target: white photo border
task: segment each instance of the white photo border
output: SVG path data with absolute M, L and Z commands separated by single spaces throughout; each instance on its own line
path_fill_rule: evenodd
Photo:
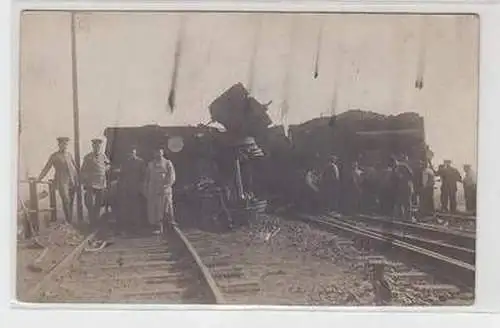
M 500 158 L 498 147 L 493 145 L 500 140 L 500 130 L 496 124 L 500 117 L 497 103 L 497 92 L 500 88 L 500 29 L 500 6 L 484 1 L 422 1 L 418 4 L 414 1 L 385 2 L 381 1 L 347 2 L 306 1 L 256 2 L 245 1 L 231 2 L 206 1 L 202 2 L 135 2 L 131 1 L 109 2 L 16 1 L 10 10 L 4 0 L 1 4 L 2 22 L 1 34 L 2 48 L 12 50 L 2 52 L 2 107 L 0 123 L 2 154 L 9 154 L 11 159 L 2 161 L 1 178 L 4 186 L 11 186 L 1 190 L 0 207 L 4 212 L 1 232 L 5 235 L 0 240 L 3 244 L 0 248 L 9 265 L 2 267 L 2 293 L 6 298 L 11 318 L 23 323 L 18 326 L 28 326 L 46 319 L 53 326 L 62 323 L 63 318 L 75 315 L 72 324 L 88 324 L 97 319 L 86 316 L 86 311 L 94 311 L 101 316 L 109 315 L 115 322 L 144 324 L 139 318 L 153 310 L 163 310 L 158 316 L 170 317 L 163 325 L 177 318 L 182 325 L 193 326 L 207 324 L 220 326 L 247 325 L 266 325 L 277 316 L 288 317 L 292 324 L 311 324 L 313 315 L 320 325 L 331 325 L 335 319 L 351 324 L 362 324 L 360 314 L 365 314 L 368 325 L 384 322 L 384 326 L 407 325 L 414 326 L 429 325 L 441 315 L 442 325 L 446 321 L 466 324 L 471 317 L 482 319 L 486 326 L 491 325 L 492 315 L 500 310 L 500 268 L 495 251 L 499 243 L 500 221 L 495 214 L 495 209 L 500 196 Z M 474 306 L 466 307 L 346 307 L 198 305 L 172 305 L 22 304 L 15 302 L 13 288 L 15 261 L 15 228 L 10 219 L 16 210 L 17 137 L 19 57 L 19 21 L 20 11 L 35 10 L 180 11 L 218 11 L 331 12 L 414 13 L 451 14 L 478 14 L 480 21 L 480 38 L 478 158 L 478 202 L 476 296 Z M 385 319 L 397 313 L 401 321 L 392 319 L 386 323 Z M 186 310 L 196 310 L 196 317 L 190 315 Z M 163 323 L 156 321 L 147 324 L 154 326 Z M 52 311 L 35 311 L 31 309 L 44 309 Z M 83 320 L 74 320 L 80 315 Z M 58 318 L 52 315 L 60 312 Z M 7 73 L 10 69 L 10 81 Z M 263 322 L 254 322 L 257 318 Z M 118 310 L 135 310 L 123 312 Z

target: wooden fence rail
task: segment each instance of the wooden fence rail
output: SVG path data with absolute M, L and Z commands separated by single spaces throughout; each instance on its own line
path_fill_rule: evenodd
M 30 178 L 27 180 L 20 180 L 19 184 L 29 184 L 29 195 L 28 206 L 23 200 L 19 200 L 21 207 L 18 212 L 22 219 L 24 230 L 24 237 L 28 239 L 39 233 L 40 219 L 40 213 L 50 212 L 50 221 L 53 222 L 57 220 L 57 211 L 56 190 L 55 185 L 53 180 L 45 181 L 39 181 L 34 178 Z M 49 208 L 39 208 L 39 201 L 49 196 Z M 49 190 L 48 193 L 38 193 L 38 185 L 48 185 Z

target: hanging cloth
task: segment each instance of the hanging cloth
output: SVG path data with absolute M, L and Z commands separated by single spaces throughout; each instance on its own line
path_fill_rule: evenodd
M 184 36 L 184 32 L 186 20 L 186 16 L 182 15 L 180 18 L 180 20 L 175 48 L 173 69 L 171 79 L 170 91 L 168 97 L 168 105 L 171 113 L 175 112 L 174 111 L 176 99 L 176 91 L 178 80 L 179 63 L 182 49 L 182 43 Z
M 425 65 L 427 52 L 427 47 L 426 43 L 427 39 L 427 26 L 428 22 L 425 14 L 420 17 L 420 23 L 418 44 L 417 63 L 417 74 L 415 82 L 415 88 L 421 90 L 424 86 Z

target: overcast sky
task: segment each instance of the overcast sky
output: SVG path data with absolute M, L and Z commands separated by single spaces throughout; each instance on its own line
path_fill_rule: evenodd
M 183 46 L 180 61 L 176 108 L 173 114 L 169 113 L 167 105 L 177 34 L 182 19 L 179 14 L 159 13 L 89 13 L 78 15 L 77 50 L 82 155 L 90 149 L 90 138 L 102 136 L 104 129 L 111 126 L 136 126 L 155 123 L 162 125 L 194 124 L 209 120 L 208 104 L 219 94 L 236 82 L 243 82 L 261 102 L 274 101 L 270 106 L 270 114 L 276 124 L 281 124 L 280 109 L 285 97 L 289 107 L 287 118 L 289 124 L 300 123 L 317 116 L 328 115 L 334 106 L 338 112 L 358 108 L 389 114 L 411 111 L 419 112 L 425 119 L 427 140 L 439 160 L 450 158 L 458 165 L 468 162 L 475 166 L 478 98 L 478 52 L 479 20 L 471 16 L 458 16 L 350 15 L 326 15 L 197 13 L 185 16 Z M 70 30 L 70 15 L 66 13 L 24 13 L 21 23 L 21 177 L 28 169 L 31 175 L 38 174 L 49 154 L 56 147 L 55 138 L 61 135 L 73 136 Z M 415 81 L 419 75 L 423 75 L 424 88 L 420 90 L 415 88 Z M 316 53 L 319 53 L 318 77 L 313 79 Z

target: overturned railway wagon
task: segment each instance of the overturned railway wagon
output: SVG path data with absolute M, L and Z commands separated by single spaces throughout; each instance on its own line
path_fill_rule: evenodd
M 105 151 L 112 164 L 112 172 L 119 168 L 126 159 L 130 151 L 130 147 L 133 145 L 137 148 L 138 156 L 149 162 L 153 157 L 154 149 L 159 146 L 164 148 L 167 156 L 174 164 L 176 168 L 177 186 L 193 183 L 193 179 L 196 179 L 208 159 L 212 159 L 214 150 L 212 146 L 216 144 L 212 141 L 215 137 L 210 128 L 204 127 L 182 126 L 163 127 L 154 125 L 149 126 L 131 127 L 107 128 L 104 134 L 107 140 L 106 150 Z
M 323 160 L 329 156 L 334 154 L 346 162 L 359 161 L 370 166 L 378 162 L 384 161 L 393 155 L 406 155 L 412 160 L 416 161 L 425 160 L 428 152 L 425 140 L 424 122 L 422 117 L 415 113 L 405 113 L 395 116 L 387 116 L 371 112 L 358 110 L 351 110 L 333 117 L 327 117 L 314 119 L 302 124 L 290 126 L 290 133 L 293 145 L 293 151 L 301 156 Z
M 243 154 L 247 157 L 259 157 L 263 155 L 261 150 L 253 143 L 245 147 L 245 140 L 240 140 L 232 135 L 207 126 L 173 126 L 169 127 L 153 126 L 143 126 L 141 127 L 131 127 L 107 128 L 104 133 L 107 139 L 106 154 L 111 160 L 111 173 L 109 180 L 114 181 L 119 177 L 119 168 L 127 158 L 133 144 L 137 150 L 138 156 L 148 162 L 152 159 L 155 148 L 162 147 L 165 151 L 165 156 L 173 162 L 176 172 L 176 182 L 174 186 L 174 200 L 177 205 L 187 202 L 185 207 L 192 208 L 201 205 L 195 203 L 198 196 L 196 187 L 201 180 L 206 177 L 214 180 L 217 184 L 228 188 L 230 210 L 241 210 L 247 208 L 262 207 L 264 203 L 253 196 L 251 200 L 245 198 L 252 184 L 251 173 L 246 161 L 240 161 L 235 165 L 236 158 Z
M 369 167 L 382 169 L 387 166 L 391 156 L 399 157 L 403 155 L 408 157 L 410 165 L 418 172 L 420 166 L 420 162 L 432 158 L 432 153 L 426 144 L 425 139 L 424 119 L 416 113 L 405 113 L 395 116 L 387 116 L 360 110 L 353 110 L 345 112 L 334 117 L 326 117 L 316 118 L 299 125 L 290 125 L 287 139 L 283 127 L 273 127 L 267 130 L 266 136 L 257 137 L 268 156 L 264 164 L 267 168 L 260 170 L 262 183 L 270 194 L 288 202 L 294 203 L 298 200 L 303 200 L 308 191 L 304 180 L 307 170 L 314 168 L 322 170 L 331 155 L 335 155 L 339 158 L 340 166 L 348 169 L 353 161 L 357 161 L 365 168 Z

